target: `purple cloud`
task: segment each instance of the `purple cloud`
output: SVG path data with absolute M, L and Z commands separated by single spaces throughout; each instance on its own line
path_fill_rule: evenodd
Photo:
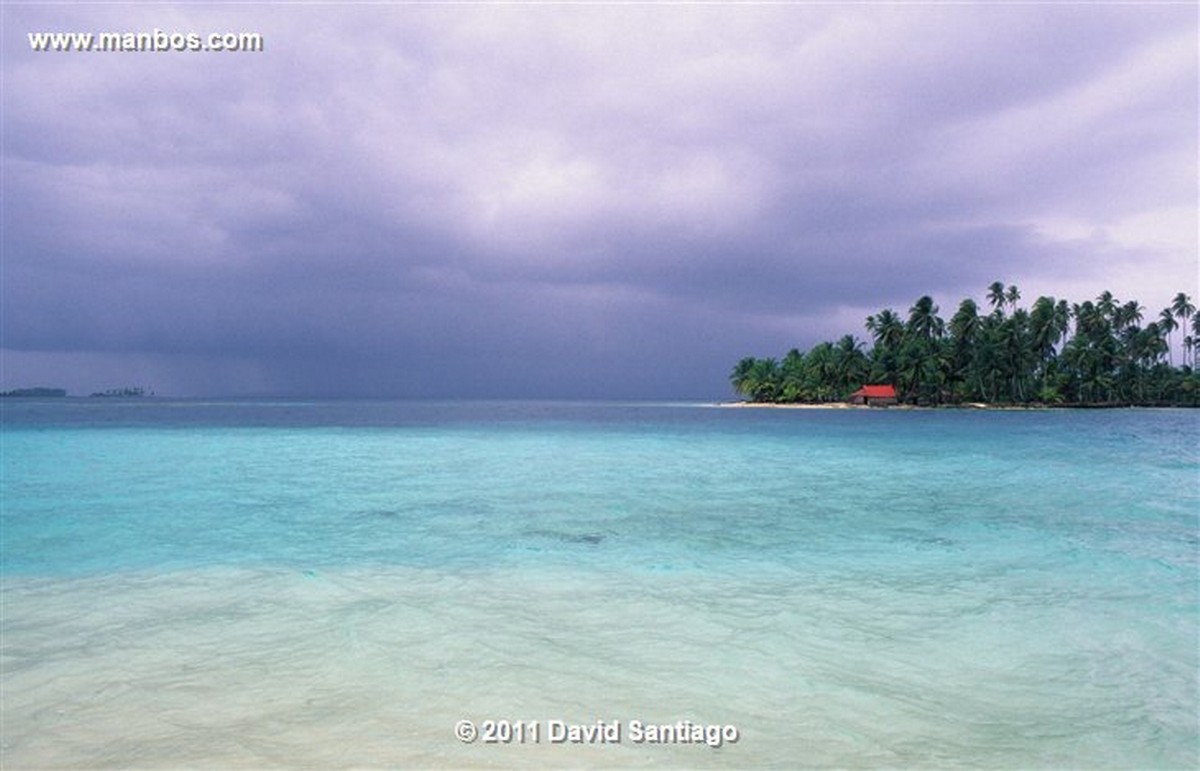
M 861 315 L 932 293 L 945 307 L 999 279 L 1037 293 L 1084 299 L 1105 288 L 1153 307 L 1197 286 L 1197 13 L 1193 7 L 381 6 L 152 6 L 6 6 L 4 17 L 3 386 L 32 384 L 77 371 L 78 390 L 103 387 L 122 366 L 157 378 L 159 391 L 303 394 L 720 397 L 731 362 L 853 332 L 862 336 Z M 36 53 L 26 43 L 27 31 L 253 30 L 268 41 L 262 54 Z

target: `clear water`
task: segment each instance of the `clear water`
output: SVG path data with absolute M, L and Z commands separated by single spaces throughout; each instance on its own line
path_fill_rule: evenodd
M 1010 412 L 738 410 L 695 405 L 129 402 L 3 402 L 0 555 L 3 571 L 0 763 L 4 768 L 105 767 L 1019 767 L 1195 768 L 1200 762 L 1200 412 L 1160 410 Z M 634 743 L 627 732 L 632 721 L 735 725 L 740 740 L 726 745 Z M 542 741 L 502 745 L 459 742 L 453 728 L 459 719 L 540 721 Z M 551 744 L 543 732 L 548 720 L 622 722 L 620 744 Z

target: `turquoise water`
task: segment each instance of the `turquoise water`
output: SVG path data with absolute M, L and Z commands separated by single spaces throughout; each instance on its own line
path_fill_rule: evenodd
M 1056 411 L 746 410 L 697 405 L 125 402 L 65 401 L 2 404 L 3 767 L 576 766 L 703 767 L 1195 767 L 1200 761 L 1198 668 L 1200 587 L 1200 412 L 1164 410 Z M 628 732 L 633 721 L 736 726 L 739 740 L 720 746 L 634 742 Z M 459 719 L 532 721 L 544 732 L 538 743 L 462 743 L 453 734 Z M 608 744 L 549 743 L 544 734 L 549 721 L 622 723 L 624 739 Z

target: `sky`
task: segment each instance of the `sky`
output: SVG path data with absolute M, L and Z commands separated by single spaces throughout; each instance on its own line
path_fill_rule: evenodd
M 947 319 L 965 296 L 982 302 L 991 281 L 1018 285 L 1026 307 L 1041 294 L 1082 302 L 1106 290 L 1144 304 L 1151 318 L 1180 290 L 1199 298 L 1198 11 L 1196 4 L 270 4 L 3 4 L 0 175 L 0 387 L 61 386 L 75 393 L 142 385 L 161 395 L 443 398 L 714 399 L 731 396 L 727 374 L 742 356 L 775 356 L 849 333 L 866 339 L 865 316 L 931 294 Z M 153 32 L 258 32 L 262 52 L 34 52 L 29 32 Z

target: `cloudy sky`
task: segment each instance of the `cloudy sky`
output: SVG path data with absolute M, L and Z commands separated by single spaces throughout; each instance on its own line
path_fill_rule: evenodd
M 932 294 L 947 318 L 962 297 L 981 298 L 992 280 L 1018 284 L 1028 304 L 1041 293 L 1081 301 L 1108 289 L 1157 313 L 1176 292 L 1198 290 L 1198 11 L 1196 5 L 304 5 L 3 5 L 1 386 L 58 385 L 80 392 L 134 384 L 177 395 L 721 398 L 731 366 L 743 355 L 777 355 L 849 332 L 865 337 L 864 316 Z M 26 35 L 42 31 L 154 31 L 260 33 L 263 53 L 52 53 L 32 51 Z

